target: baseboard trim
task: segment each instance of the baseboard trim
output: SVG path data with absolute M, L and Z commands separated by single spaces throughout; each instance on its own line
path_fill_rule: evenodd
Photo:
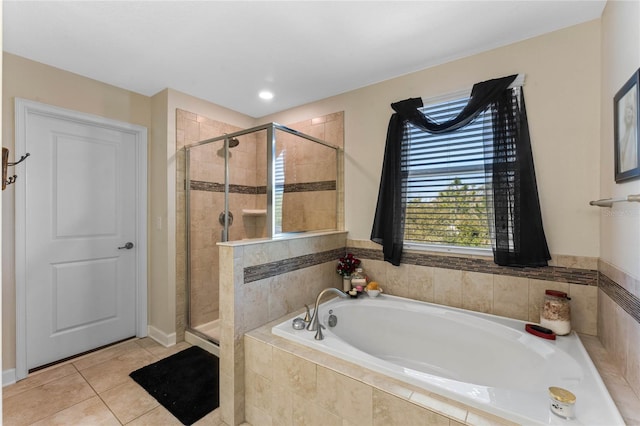
M 3 387 L 16 383 L 16 370 L 14 369 L 10 369 L 8 370 L 4 370 L 2 373 L 2 385 Z
M 172 346 L 176 344 L 176 332 L 167 334 L 156 328 L 152 326 L 148 326 L 148 336 L 163 346 L 168 347 Z

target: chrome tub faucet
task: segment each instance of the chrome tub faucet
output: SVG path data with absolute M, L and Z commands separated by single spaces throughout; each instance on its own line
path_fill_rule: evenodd
M 312 318 L 307 327 L 307 330 L 312 331 L 316 331 L 315 340 L 323 340 L 324 338 L 322 331 L 323 326 L 319 322 L 319 304 L 321 299 L 323 295 L 329 292 L 334 293 L 343 298 L 349 298 L 348 294 L 336 288 L 330 287 L 321 291 L 316 298 L 315 307 Z

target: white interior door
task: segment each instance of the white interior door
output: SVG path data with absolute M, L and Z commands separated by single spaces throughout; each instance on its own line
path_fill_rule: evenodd
M 130 337 L 147 333 L 138 323 L 143 309 L 146 325 L 146 291 L 141 291 L 142 285 L 146 290 L 146 275 L 139 274 L 147 265 L 139 266 L 142 260 L 146 263 L 145 227 L 146 197 L 140 199 L 140 187 L 146 187 L 146 179 L 139 171 L 141 150 L 146 160 L 146 129 L 29 102 L 23 100 L 24 112 L 17 103 L 16 116 L 21 113 L 24 121 L 16 126 L 16 135 L 24 138 L 23 151 L 31 154 L 23 177 L 24 191 L 24 236 L 16 234 L 16 240 L 24 241 L 23 275 L 16 285 L 24 289 L 24 345 L 27 370 Z M 25 133 L 18 135 L 19 125 Z

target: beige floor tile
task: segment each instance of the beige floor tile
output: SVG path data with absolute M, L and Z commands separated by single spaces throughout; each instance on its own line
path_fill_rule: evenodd
M 93 366 L 104 362 L 122 355 L 132 350 L 139 349 L 140 347 L 137 343 L 137 339 L 132 339 L 109 347 L 80 357 L 73 361 L 74 366 L 79 370 L 83 370 Z
M 3 400 L 11 397 L 30 389 L 32 389 L 47 383 L 72 374 L 78 374 L 76 369 L 71 363 L 59 366 L 51 367 L 37 372 L 30 375 L 26 378 L 14 384 L 4 387 L 2 391 Z
M 136 342 L 139 346 L 151 352 L 160 348 L 165 348 L 165 347 L 151 338 L 147 337 L 140 339 Z
M 3 400 L 3 425 L 26 425 L 48 417 L 56 413 L 95 396 L 95 393 L 79 373 L 75 373 L 50 382 L 35 388 L 30 389 L 15 396 Z
M 194 426 L 223 426 L 226 424 L 221 420 L 220 409 L 216 409 L 195 423 L 194 422 Z
M 182 426 L 182 423 L 177 419 L 167 410 L 163 406 L 159 406 L 154 409 L 140 417 L 126 424 L 132 426 L 156 426 L 160 425 L 165 426 Z
M 185 342 L 167 348 L 148 338 L 130 340 L 32 374 L 27 378 L 3 389 L 3 401 L 4 411 L 1 423 L 8 426 L 37 424 L 41 426 L 48 425 L 116 425 L 123 424 L 146 425 L 180 425 L 179 421 L 175 418 L 150 395 L 128 376 L 131 372 L 192 346 Z M 219 409 L 202 418 L 197 424 L 201 426 L 219 426 L 224 424 L 220 419 Z
M 109 409 L 115 414 L 119 421 L 125 424 L 139 417 L 157 407 L 159 402 L 134 381 L 131 379 L 122 384 L 112 388 L 100 394 L 100 396 Z
M 81 370 L 81 374 L 99 394 L 118 385 L 126 382 L 130 380 L 129 375 L 132 372 L 156 361 L 157 359 L 144 349 L 137 347 L 136 349 L 132 349 L 114 358 L 88 368 Z
M 33 424 L 33 426 L 66 426 L 70 425 L 81 426 L 119 426 L 120 424 L 113 414 L 101 400 L 96 396 L 72 406 L 40 421 Z
M 165 347 L 149 338 L 139 339 L 138 344 L 143 348 L 159 359 L 164 358 L 186 349 L 191 346 L 188 342 L 181 342 L 169 347 Z

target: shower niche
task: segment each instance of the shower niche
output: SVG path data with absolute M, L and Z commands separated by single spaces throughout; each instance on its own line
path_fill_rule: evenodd
M 231 132 L 185 145 L 183 149 L 184 161 L 184 183 L 186 275 L 186 331 L 216 344 L 220 341 L 219 320 L 218 242 L 267 238 L 282 238 L 295 233 L 338 229 L 338 208 L 339 168 L 342 152 L 340 146 L 275 123 L 270 123 L 249 129 Z

